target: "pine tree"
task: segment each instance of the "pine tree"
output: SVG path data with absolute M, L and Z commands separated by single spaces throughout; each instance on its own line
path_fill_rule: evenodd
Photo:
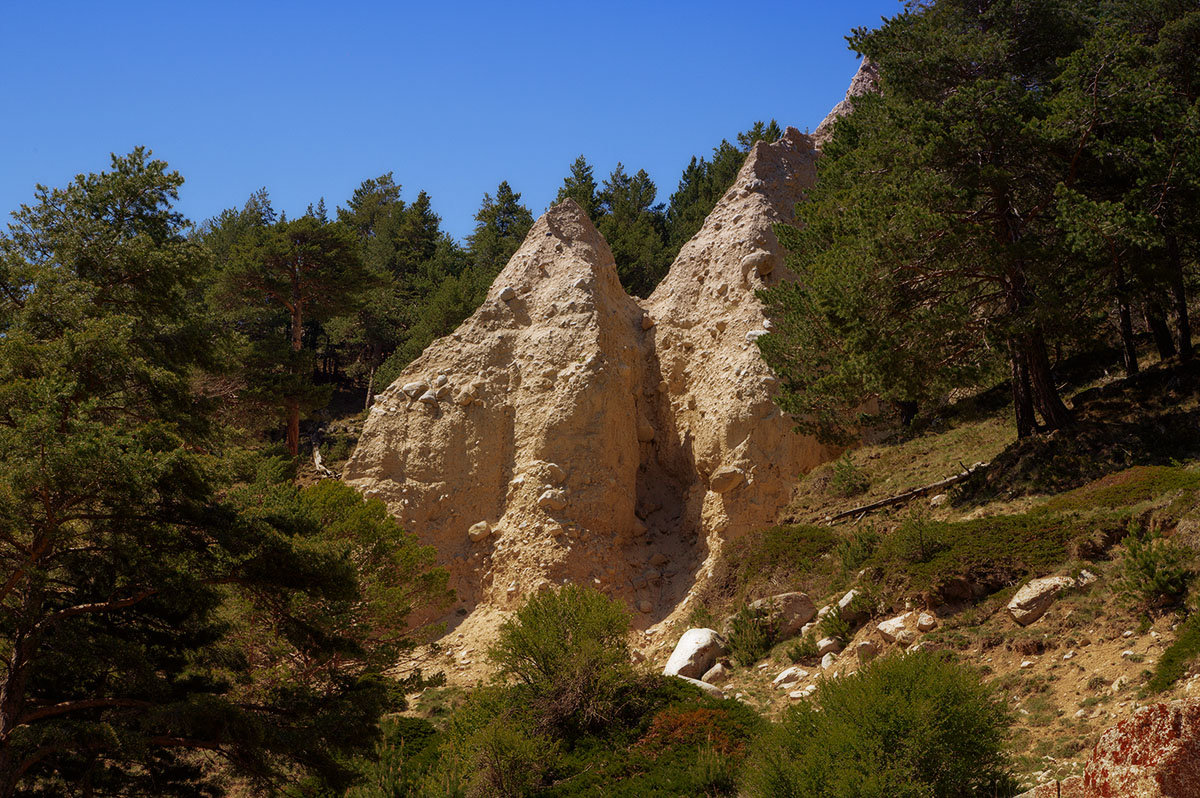
M 657 188 L 644 169 L 631 176 L 626 173 L 622 164 L 618 163 L 608 179 L 604 182 L 599 194 L 601 216 L 597 226 L 610 245 L 622 284 L 629 293 L 640 296 L 648 296 L 665 274 L 670 264 L 670 258 L 665 245 L 665 222 L 663 206 L 654 204 Z
M 1070 167 L 1039 121 L 1047 115 L 1052 81 L 1086 32 L 1086 16 L 1057 0 L 1021 4 L 1004 0 L 969 4 L 947 0 L 909 9 L 874 31 L 856 30 L 850 45 L 880 65 L 881 93 L 862 97 L 853 113 L 839 121 L 823 154 L 820 180 L 799 211 L 806 228 L 782 234 L 801 284 L 772 291 L 768 297 L 780 322 L 780 338 L 761 342 L 767 358 L 787 375 L 786 395 L 794 412 L 829 410 L 827 421 L 873 395 L 903 401 L 936 395 L 947 385 L 985 372 L 997 352 L 1007 354 L 1019 437 L 1035 431 L 1035 408 L 1047 428 L 1058 429 L 1071 422 L 1051 371 L 1047 342 L 1054 336 L 1070 336 L 1091 312 L 1087 272 L 1073 267 L 1051 213 L 1056 187 Z M 837 346 L 818 363 L 801 364 L 795 347 L 815 337 Z
M 306 777 L 330 789 L 343 789 L 353 776 L 344 763 L 371 745 L 380 712 L 394 706 L 383 672 L 407 646 L 406 635 L 378 632 L 404 629 L 407 609 L 445 599 L 445 575 L 430 571 L 431 552 L 400 532 L 378 503 L 369 504 L 341 485 L 312 493 L 291 488 L 278 464 L 222 455 L 222 438 L 211 423 L 212 404 L 191 391 L 194 372 L 218 366 L 217 335 L 196 298 L 207 271 L 207 249 L 184 235 L 189 224 L 171 206 L 183 179 L 140 149 L 113 160 L 110 172 L 78 176 L 65 190 L 39 187 L 35 203 L 18 210 L 0 241 L 0 614 L 0 797 L 57 795 L 212 795 L 232 777 L 264 791 Z M 250 480 L 260 487 L 237 488 L 233 480 Z
M 565 178 L 555 198 L 555 203 L 561 202 L 565 199 L 570 198 L 576 201 L 594 223 L 598 222 L 601 215 L 599 198 L 597 194 L 597 186 L 591 166 L 581 153 L 571 165 L 569 175 Z
M 531 211 L 520 203 L 521 195 L 513 191 L 507 181 L 502 181 L 497 188 L 495 198 L 485 192 L 481 206 L 475 217 L 476 225 L 473 232 L 467 237 L 470 260 L 482 279 L 486 278 L 490 282 L 502 269 L 520 246 L 534 221 Z
M 221 276 L 224 297 L 236 308 L 277 329 L 277 335 L 257 335 L 247 374 L 259 396 L 281 407 L 285 415 L 287 448 L 293 457 L 299 454 L 299 423 L 304 407 L 320 403 L 322 394 L 312 383 L 314 343 L 305 344 L 305 323 L 325 321 L 351 308 L 358 294 L 370 286 L 371 274 L 363 265 L 351 231 L 341 222 L 324 222 L 315 216 L 307 215 L 259 230 L 236 246 Z

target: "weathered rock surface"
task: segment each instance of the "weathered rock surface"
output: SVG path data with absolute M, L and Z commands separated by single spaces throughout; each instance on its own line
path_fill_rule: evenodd
M 907 632 L 907 625 L 912 615 L 911 611 L 884 621 L 877 624 L 877 630 L 882 638 L 888 642 L 912 642 L 907 640 L 900 640 L 906 630 Z
M 778 631 L 778 639 L 784 639 L 795 636 L 810 621 L 816 616 L 817 610 L 815 604 L 807 594 L 800 592 L 788 592 L 753 601 L 749 605 L 751 609 L 765 610 Z
M 853 110 L 855 98 L 878 90 L 878 70 L 876 65 L 868 59 L 864 58 L 852 80 L 849 88 L 844 99 L 836 105 L 814 131 L 812 137 L 818 147 L 823 146 L 832 135 L 834 123 L 840 118 L 848 114 Z
M 664 675 L 689 677 L 695 679 L 699 679 L 716 664 L 716 660 L 727 653 L 725 642 L 715 630 L 702 628 L 694 628 L 688 630 L 682 635 L 664 669 Z
M 725 698 L 724 691 L 718 687 L 714 685 L 698 679 L 680 675 L 675 676 L 698 688 L 707 694 L 717 698 Z
M 1076 585 L 1075 578 L 1063 576 L 1051 576 L 1034 579 L 1022 586 L 1009 602 L 1007 609 L 1015 621 L 1022 626 L 1027 625 L 1037 620 L 1049 609 L 1060 592 Z
M 1095 747 L 1084 770 L 1083 789 L 1088 796 L 1128 796 L 1132 798 L 1181 798 L 1200 795 L 1200 700 L 1188 699 L 1143 707 L 1104 733 Z
M 1186 699 L 1167 703 L 1158 703 L 1143 707 L 1104 732 L 1086 763 L 1083 776 L 1067 779 L 1060 785 L 1063 798 L 1190 798 L 1200 795 L 1200 699 Z M 1019 798 L 1050 798 L 1059 795 L 1059 787 L 1053 783 L 1047 783 L 1025 793 Z

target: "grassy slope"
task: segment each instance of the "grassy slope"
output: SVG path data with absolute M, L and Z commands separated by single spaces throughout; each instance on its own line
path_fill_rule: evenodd
M 1011 420 L 994 395 L 955 407 L 906 439 L 855 449 L 840 466 L 831 464 L 802 478 L 785 516 L 791 523 L 758 532 L 735 545 L 715 573 L 698 614 L 722 619 L 751 599 L 787 590 L 806 590 L 820 605 L 834 601 L 851 585 L 870 593 L 878 617 L 857 630 L 850 642 L 878 638 L 874 623 L 910 608 L 937 608 L 938 628 L 922 638 L 980 666 L 1009 699 L 1017 720 L 1011 743 L 1023 775 L 1031 782 L 1076 771 L 1100 732 L 1145 699 L 1160 659 L 1170 650 L 1160 683 L 1175 678 L 1163 696 L 1176 696 L 1200 684 L 1185 677 L 1200 668 L 1194 621 L 1182 626 L 1176 613 L 1141 614 L 1118 589 L 1119 541 L 1132 523 L 1162 531 L 1200 553 L 1200 451 L 1195 434 L 1182 429 L 1197 411 L 1200 379 L 1195 369 L 1180 374 L 1159 368 L 1136 383 L 1094 383 L 1076 403 L 1081 422 L 1076 440 L 1060 434 L 1012 446 Z M 832 526 L 821 522 L 828 515 L 949 476 L 978 461 L 999 462 L 998 472 L 952 493 L 952 500 L 935 508 L 925 499 Z M 1014 590 L 1029 577 L 1056 573 L 1073 574 L 1085 567 L 1101 577 L 1094 586 L 1065 595 L 1038 622 L 1022 629 L 1003 611 Z M 771 677 L 792 662 L 786 654 L 795 641 L 776 644 L 764 668 L 737 668 L 727 689 L 772 715 L 790 700 L 770 685 Z M 867 482 L 866 490 L 855 496 L 838 495 L 845 483 Z M 843 654 L 834 669 L 846 674 L 858 666 L 853 657 Z M 796 686 L 811 683 L 821 668 L 811 659 L 800 664 L 813 675 Z

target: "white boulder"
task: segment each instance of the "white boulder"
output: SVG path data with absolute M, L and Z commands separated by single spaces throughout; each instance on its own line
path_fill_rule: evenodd
M 694 628 L 688 630 L 682 635 L 664 669 L 664 675 L 673 675 L 699 679 L 716 663 L 717 659 L 727 653 L 726 643 L 715 630 L 704 628 Z

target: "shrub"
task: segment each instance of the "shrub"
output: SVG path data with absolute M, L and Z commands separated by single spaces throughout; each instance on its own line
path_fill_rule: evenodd
M 859 495 L 867 491 L 870 486 L 870 479 L 866 471 L 852 461 L 847 452 L 833 463 L 830 481 L 830 488 L 835 495 L 844 498 L 848 498 Z
M 416 798 L 421 795 L 420 784 L 437 760 L 437 732 L 427 720 L 398 716 L 383 721 L 380 725 L 381 734 L 372 757 L 359 766 L 360 783 L 346 792 L 346 798 Z
M 908 563 L 927 563 L 938 553 L 949 547 L 942 534 L 943 525 L 934 522 L 922 513 L 915 513 L 907 518 L 893 533 L 895 551 Z
M 1004 750 L 1008 717 L 1003 705 L 973 670 L 936 654 L 920 653 L 879 659 L 852 676 L 822 682 L 812 700 L 789 708 L 782 723 L 761 739 L 742 772 L 746 794 L 766 798 L 849 798 L 853 796 L 888 796 L 892 798 L 981 795 L 1010 796 L 1016 791 Z
M 1186 595 L 1189 583 L 1193 576 L 1193 556 L 1191 552 L 1156 533 L 1146 534 L 1137 529 L 1132 529 L 1125 541 L 1125 553 L 1120 565 L 1120 589 L 1146 610 L 1181 604 Z
M 729 648 L 733 658 L 738 664 L 746 666 L 751 665 L 764 657 L 775 643 L 778 631 L 770 612 L 764 609 L 752 609 L 745 606 L 732 617 L 730 631 L 728 635 Z
M 862 564 L 866 562 L 878 547 L 880 539 L 879 534 L 872 526 L 860 529 L 856 529 L 851 536 L 839 543 L 835 549 L 835 553 L 839 559 L 845 571 L 850 572 L 857 570 Z
M 836 639 L 844 643 L 848 642 L 853 632 L 853 627 L 839 606 L 835 606 L 818 622 L 817 629 L 822 636 Z
M 818 658 L 818 648 L 816 642 L 811 635 L 805 635 L 787 649 L 787 655 L 792 663 L 810 662 Z
M 499 676 L 513 678 L 524 688 L 532 707 L 544 723 L 566 731 L 593 728 L 613 721 L 625 701 L 626 685 L 634 679 L 626 638 L 630 618 L 624 606 L 593 589 L 568 585 L 556 590 L 546 590 L 532 597 L 515 615 L 500 627 L 497 643 L 489 651 L 489 656 L 499 667 Z

